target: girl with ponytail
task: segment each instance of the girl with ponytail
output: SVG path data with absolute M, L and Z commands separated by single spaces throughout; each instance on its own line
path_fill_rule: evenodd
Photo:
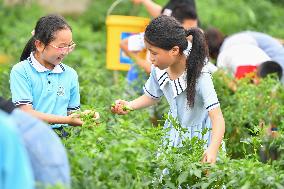
M 52 128 L 59 129 L 62 134 L 63 132 L 62 126 L 68 125 L 79 126 L 83 123 L 78 116 L 72 115 L 72 111 L 80 109 L 80 100 L 78 76 L 75 70 L 68 66 L 62 63 L 64 57 L 73 51 L 75 47 L 75 44 L 72 39 L 72 30 L 64 18 L 58 15 L 48 15 L 40 18 L 37 22 L 31 37 L 24 49 L 20 58 L 20 62 L 13 66 L 10 75 L 10 85 L 12 96 L 12 100 L 15 105 L 21 109 L 46 122 L 51 123 Z
M 169 114 L 179 123 L 181 127 L 185 128 L 187 132 L 183 134 L 173 127 L 169 119 L 166 123 L 165 127 L 171 127 L 168 135 L 171 146 L 180 146 L 185 137 L 191 138 L 195 136 L 208 142 L 204 153 L 203 162 L 215 163 L 218 151 L 222 141 L 225 129 L 225 124 L 218 99 L 212 82 L 211 75 L 206 66 L 208 61 L 208 51 L 204 36 L 201 30 L 197 28 L 193 28 L 189 30 L 185 30 L 179 22 L 172 17 L 166 16 L 159 16 L 151 21 L 151 23 L 147 26 L 144 39 L 147 48 L 151 53 L 150 57 L 152 64 L 151 74 L 144 87 L 144 94 L 133 101 L 117 100 L 115 106 L 112 107 L 112 113 L 125 114 L 129 113 L 129 109 L 134 110 L 150 106 L 158 102 L 161 97 L 165 96 L 170 106 Z M 192 47 L 189 52 L 185 52 L 188 45 L 187 37 L 192 37 Z M 205 135 L 201 133 L 204 129 L 209 130 Z

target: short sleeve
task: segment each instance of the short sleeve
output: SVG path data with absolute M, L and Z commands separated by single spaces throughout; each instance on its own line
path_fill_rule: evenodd
M 31 82 L 24 68 L 19 65 L 15 65 L 12 69 L 10 75 L 10 88 L 12 96 L 12 100 L 13 102 L 16 106 L 28 104 L 32 104 L 33 101 L 32 90 Z
M 211 74 L 216 73 L 214 72 L 218 71 L 217 65 L 216 67 L 213 63 L 209 62 L 208 63 L 206 66 L 208 70 Z
M 214 88 L 213 82 L 211 76 L 211 74 L 206 72 L 207 73 L 202 73 L 198 82 L 198 89 L 203 101 L 205 107 L 207 111 L 209 111 L 215 108 L 220 106 L 215 89 Z
M 160 86 L 158 82 L 158 79 L 156 75 L 155 67 L 153 66 L 152 65 L 151 70 L 150 77 L 148 79 L 145 84 L 143 88 L 145 95 L 149 96 L 151 98 L 155 99 L 159 99 L 163 96 L 163 92 L 160 88 Z
M 141 33 L 133 35 L 128 38 L 128 50 L 131 51 L 140 51 L 144 49 L 145 48 L 144 37 L 144 33 Z
M 70 99 L 67 110 L 68 112 L 73 111 L 79 110 L 80 108 L 80 96 L 79 85 L 78 76 L 76 72 L 74 71 L 75 73 L 71 88 L 70 95 Z

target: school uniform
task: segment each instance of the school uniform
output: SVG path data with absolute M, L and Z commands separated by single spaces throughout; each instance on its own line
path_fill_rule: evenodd
M 17 106 L 28 104 L 32 105 L 33 109 L 40 112 L 62 116 L 66 116 L 68 111 L 74 111 L 80 109 L 80 100 L 79 87 L 78 76 L 75 70 L 68 66 L 62 63 L 55 66 L 53 70 L 50 70 L 41 65 L 35 58 L 32 52 L 29 58 L 13 66 L 10 75 L 10 87 L 12 95 L 12 99 L 13 103 Z M 53 129 L 61 126 L 59 125 L 52 125 Z
M 214 87 L 211 76 L 211 74 L 205 66 L 197 82 L 196 89 L 196 93 L 194 107 L 189 108 L 187 101 L 186 87 L 186 73 L 184 73 L 178 78 L 174 80 L 170 80 L 168 73 L 164 70 L 152 66 L 152 70 L 149 78 L 144 86 L 145 95 L 157 100 L 164 96 L 167 100 L 170 106 L 169 115 L 176 119 L 176 121 L 180 124 L 182 128 L 186 128 L 188 130 L 183 136 L 179 131 L 174 128 L 172 123 L 168 120 L 164 127 L 170 129 L 167 135 L 171 146 L 179 146 L 184 138 L 191 138 L 195 136 L 201 139 L 207 140 L 207 147 L 210 142 L 211 131 L 207 132 L 203 137 L 201 133 L 203 129 L 211 129 L 212 127 L 211 121 L 208 112 L 211 110 L 220 106 Z

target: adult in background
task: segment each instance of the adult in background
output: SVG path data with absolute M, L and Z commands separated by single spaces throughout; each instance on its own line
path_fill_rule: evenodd
M 284 69 L 284 49 L 281 43 L 270 35 L 263 33 L 252 31 L 245 31 L 226 36 L 220 31 L 216 28 L 211 28 L 207 30 L 206 29 L 205 34 L 209 48 L 209 53 L 211 58 L 217 60 L 217 67 L 221 67 L 227 69 L 231 73 L 237 78 L 242 78 L 248 73 L 256 71 L 258 77 L 264 77 L 271 73 L 277 73 L 278 76 L 282 83 L 284 83 L 283 73 Z
M 150 62 L 147 58 L 145 59 L 139 57 L 138 53 L 144 50 L 145 48 L 144 37 L 144 33 L 145 32 L 134 35 L 133 35 L 121 41 L 120 46 L 123 51 L 130 57 L 131 57 L 134 62 L 138 67 L 142 69 L 148 74 L 149 74 L 151 70 L 151 66 Z M 180 4 L 175 3 L 175 7 L 171 7 L 172 9 L 171 16 L 172 16 L 180 22 L 185 29 L 194 28 L 192 27 L 197 27 L 197 14 L 195 10 L 192 6 L 188 6 L 185 2 L 180 2 Z M 129 72 L 128 73 L 128 82 L 130 83 L 138 77 L 138 72 L 136 68 L 132 66 Z

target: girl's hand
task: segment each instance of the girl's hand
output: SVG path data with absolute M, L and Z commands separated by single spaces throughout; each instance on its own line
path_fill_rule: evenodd
M 216 151 L 209 148 L 205 150 L 203 155 L 202 162 L 202 163 L 206 163 L 215 164 L 217 156 L 217 152 Z
M 82 126 L 83 122 L 80 118 L 80 114 L 74 113 L 70 114 L 72 115 L 67 116 L 68 122 L 69 125 L 74 126 Z
M 84 115 L 89 115 L 87 114 L 91 115 L 94 120 L 98 120 L 100 117 L 99 113 L 94 111 L 95 110 L 86 110 L 81 113 Z
M 124 100 L 116 100 L 114 104 L 112 104 L 111 109 L 112 113 L 119 114 L 119 115 L 123 115 L 128 113 L 130 113 L 128 112 L 134 110 L 131 107 L 129 102 Z

